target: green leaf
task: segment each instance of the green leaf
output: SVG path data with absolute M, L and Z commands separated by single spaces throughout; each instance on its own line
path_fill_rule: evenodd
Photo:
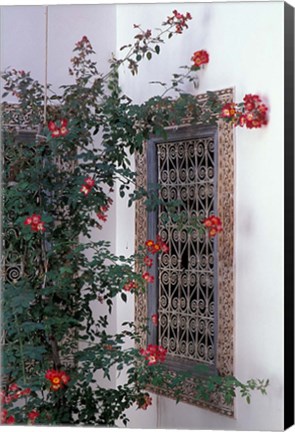
M 147 59 L 150 60 L 151 60 L 152 56 L 152 54 L 149 50 L 146 55 Z
M 160 52 L 160 46 L 158 45 L 156 45 L 155 48 L 156 53 L 159 54 Z

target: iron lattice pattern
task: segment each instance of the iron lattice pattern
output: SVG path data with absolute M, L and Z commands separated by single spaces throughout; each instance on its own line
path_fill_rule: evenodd
M 173 358 L 183 358 L 211 365 L 215 363 L 214 320 L 214 283 L 216 268 L 214 254 L 214 241 L 206 235 L 193 228 L 191 222 L 197 217 L 204 218 L 214 212 L 215 202 L 214 196 L 215 178 L 215 150 L 214 137 L 208 137 L 182 141 L 162 143 L 158 144 L 158 180 L 161 187 L 160 191 L 161 199 L 167 203 L 176 200 L 182 201 L 177 210 L 177 214 L 182 216 L 180 222 L 166 217 L 164 205 L 159 207 L 159 233 L 169 247 L 169 252 L 162 255 L 159 261 L 159 342 Z

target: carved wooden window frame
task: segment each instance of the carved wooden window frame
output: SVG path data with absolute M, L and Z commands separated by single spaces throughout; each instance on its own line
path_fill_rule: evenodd
M 232 376 L 234 372 L 234 165 L 234 137 L 232 125 L 219 118 L 217 125 L 218 134 L 217 177 L 217 205 L 218 215 L 221 219 L 223 224 L 223 233 L 219 236 L 218 247 L 218 291 L 217 295 L 218 303 L 216 354 L 216 366 L 220 376 Z M 234 405 L 226 405 L 221 394 L 215 393 L 208 402 L 196 400 L 193 379 L 187 379 L 183 386 L 181 401 L 209 409 L 231 417 L 234 417 Z M 147 215 L 143 200 L 136 203 L 135 234 L 135 247 L 136 251 L 146 243 L 148 230 Z M 137 186 L 147 188 L 147 149 L 148 143 L 146 143 L 143 152 L 136 154 L 135 158 L 137 177 Z M 146 292 L 138 294 L 135 298 L 135 323 L 139 325 L 146 322 L 148 301 Z M 234 88 L 229 88 L 214 92 L 222 104 L 234 101 Z M 160 395 L 173 398 L 173 392 L 167 388 L 158 388 L 154 386 L 149 386 L 150 390 Z M 196 96 L 196 101 L 201 107 L 205 106 L 207 99 L 207 93 Z M 145 349 L 147 343 L 147 333 L 142 331 L 140 346 Z

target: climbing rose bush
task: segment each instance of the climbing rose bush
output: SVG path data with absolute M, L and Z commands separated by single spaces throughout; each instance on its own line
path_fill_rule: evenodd
M 267 115 L 268 107 L 262 102 L 261 97 L 257 95 L 248 94 L 243 98 L 243 102 L 239 104 L 235 103 L 228 103 L 223 106 L 221 110 L 220 117 L 227 121 L 232 122 L 234 126 L 245 126 L 250 129 L 255 128 L 260 128 L 268 123 Z

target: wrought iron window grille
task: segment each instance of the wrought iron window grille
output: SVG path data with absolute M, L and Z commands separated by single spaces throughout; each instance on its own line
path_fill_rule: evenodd
M 148 284 L 148 316 L 157 313 L 159 318 L 159 326 L 149 323 L 148 343 L 161 345 L 168 350 L 167 362 L 173 370 L 189 370 L 194 371 L 196 363 L 206 364 L 211 373 L 216 373 L 216 347 L 215 340 L 217 317 L 216 303 L 217 293 L 217 238 L 213 240 L 204 234 L 200 234 L 196 229 L 190 229 L 190 221 L 197 217 L 204 218 L 217 211 L 215 198 L 217 185 L 215 168 L 217 161 L 217 126 L 201 127 L 197 126 L 177 129 L 169 132 L 166 140 L 157 139 L 149 141 L 147 145 L 147 173 L 148 189 L 157 183 L 160 188 L 159 195 L 164 204 L 178 199 L 177 214 L 183 216 L 182 228 L 177 221 L 167 220 L 165 206 L 161 205 L 156 211 L 148 213 L 148 238 L 156 238 L 157 234 L 169 245 L 169 252 L 161 254 L 152 269 L 157 284 Z

